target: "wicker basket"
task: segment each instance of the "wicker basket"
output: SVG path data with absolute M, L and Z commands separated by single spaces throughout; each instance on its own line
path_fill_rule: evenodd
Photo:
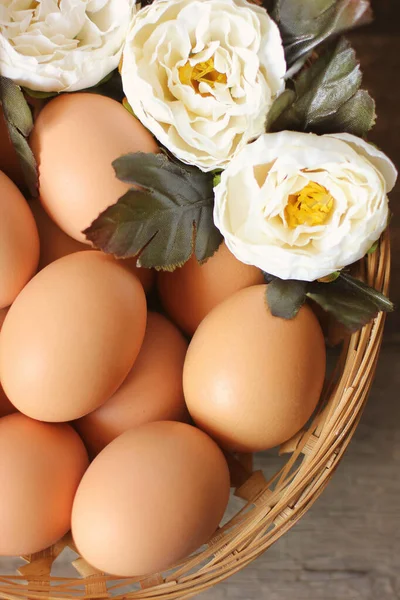
M 171 600 L 196 595 L 240 570 L 265 551 L 298 521 L 320 495 L 332 476 L 344 453 L 358 424 L 373 380 L 382 338 L 385 316 L 380 313 L 373 322 L 347 339 L 329 382 L 325 388 L 320 408 L 311 424 L 281 448 L 281 453 L 289 456 L 284 467 L 267 482 L 260 471 L 251 472 L 251 457 L 242 457 L 234 463 L 232 472 L 237 484 L 235 495 L 243 500 L 243 508 L 227 523 L 221 527 L 207 546 L 165 574 L 156 574 L 144 580 L 108 577 L 96 571 L 80 557 L 72 563 L 81 577 L 73 579 L 64 579 L 50 576 L 53 562 L 67 546 L 74 549 L 72 539 L 68 535 L 51 549 L 23 558 L 28 562 L 18 570 L 20 575 L 0 576 L 0 597 L 11 600 L 25 598 L 70 599 L 79 598 L 90 599 L 111 598 L 160 599 Z M 361 274 L 369 284 L 384 292 L 388 291 L 390 268 L 390 244 L 387 232 L 377 251 L 366 258 L 361 264 Z

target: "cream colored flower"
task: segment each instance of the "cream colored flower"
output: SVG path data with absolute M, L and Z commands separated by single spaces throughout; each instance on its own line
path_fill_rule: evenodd
M 295 279 L 311 281 L 321 278 L 362 258 L 388 225 L 388 203 L 387 194 L 394 186 L 397 175 L 394 165 L 383 153 L 361 139 L 348 134 L 339 134 L 322 136 L 285 131 L 280 133 L 266 134 L 242 150 L 222 174 L 220 183 L 215 189 L 214 221 L 224 236 L 227 246 L 238 259 L 247 264 L 255 265 L 268 273 L 284 279 Z
M 263 133 L 267 114 L 275 97 L 283 90 L 286 67 L 281 39 L 278 28 L 264 9 L 244 0 L 156 0 L 152 4 L 139 11 L 135 16 L 123 54 L 122 78 L 125 94 L 137 117 L 171 152 L 184 162 L 196 165 L 205 171 L 226 166 L 231 158 L 249 141 Z
M 117 67 L 122 53 L 122 48 L 134 9 L 134 0 L 2 0 L 0 7 L 0 73 L 21 85 L 37 91 L 53 92 L 74 91 L 94 86 Z

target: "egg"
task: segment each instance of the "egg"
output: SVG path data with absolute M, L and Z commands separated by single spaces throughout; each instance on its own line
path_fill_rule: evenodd
M 146 302 L 143 289 L 138 279 L 118 263 L 101 253 L 93 251 L 68 255 L 49 265 L 35 276 L 23 290 L 8 312 L 0 335 L 0 377 L 5 393 L 18 410 L 35 419 L 51 422 L 71 421 L 95 409 L 111 397 L 127 376 L 139 352 L 144 336 L 146 320 Z
M 158 276 L 158 287 L 161 300 L 167 313 L 187 334 L 192 335 L 206 315 L 217 305 L 235 292 L 246 287 L 264 282 L 263 275 L 259 269 L 242 263 L 236 259 L 223 242 L 216 253 L 201 266 L 194 256 L 182 267 L 172 272 L 160 272 Z
M 0 381 L 0 418 L 9 414 L 11 414 L 16 411 L 15 407 L 12 405 L 5 394 Z M 8 311 L 8 309 L 0 309 L 0 331 L 1 333 L 2 326 Z
M 41 205 L 39 201 L 32 201 L 31 207 L 36 223 L 38 229 L 40 241 L 40 251 L 39 270 L 58 259 L 64 256 L 80 251 L 91 250 L 90 246 L 77 241 L 69 236 L 61 230 L 47 214 Z M 155 278 L 154 270 L 136 267 L 136 258 L 131 259 L 120 259 L 120 264 L 129 269 L 132 273 L 136 275 L 141 282 L 146 293 L 150 291 L 153 286 Z
M 140 576 L 164 570 L 191 553 L 209 540 L 215 531 L 224 513 L 229 497 L 229 473 L 226 461 L 220 449 L 206 434 L 187 424 L 166 421 L 146 424 L 125 432 L 102 451 L 88 469 L 79 486 L 73 506 L 72 521 L 72 534 L 79 552 L 92 565 L 98 569 L 119 576 Z
M 303 306 L 295 318 L 290 320 L 274 317 L 267 308 L 265 297 L 266 286 L 260 285 L 241 290 L 219 305 L 207 316 L 196 332 L 190 344 L 184 366 L 184 393 L 189 411 L 196 424 L 229 450 L 244 452 L 256 452 L 279 445 L 290 438 L 303 427 L 312 414 L 319 400 L 325 376 L 326 358 L 324 339 L 317 319 L 309 306 Z
M 58 259 L 73 253 L 81 251 L 90 250 L 90 246 L 79 242 L 69 236 L 62 231 L 47 214 L 38 200 L 31 202 L 31 208 L 34 216 L 38 231 L 40 240 L 40 250 L 39 271 L 46 266 Z
M 160 314 L 148 312 L 146 331 L 142 347 L 133 367 L 125 381 L 112 397 L 99 408 L 76 422 L 75 426 L 85 443 L 91 455 L 96 455 L 108 444 L 126 430 L 148 422 L 162 420 L 189 420 L 183 394 L 182 374 L 187 348 L 187 342 L 176 327 Z
M 115 159 L 130 152 L 158 152 L 159 148 L 152 136 L 137 119 L 130 114 L 120 103 L 101 95 L 82 93 L 64 94 L 50 101 L 40 112 L 30 138 L 30 144 L 39 166 L 39 190 L 41 202 L 50 216 L 65 233 L 80 242 L 87 242 L 82 232 L 109 206 L 115 204 L 130 186 L 117 179 L 112 164 Z
M 73 499 L 79 483 L 88 465 L 88 457 L 83 444 L 76 432 L 69 425 L 40 423 L 20 414 L 14 414 L 0 419 L 0 556 L 27 555 L 43 550 L 58 541 L 70 528 Z
M 33 216 L 25 199 L 17 187 L 4 173 L 0 171 L 0 309 L 9 306 L 14 300 L 22 289 L 34 274 L 37 268 L 39 257 L 39 237 Z
M 0 381 L 0 418 L 9 414 L 11 414 L 16 411 L 15 407 L 12 405 L 5 394 Z M 2 326 L 8 311 L 8 309 L 0 309 L 0 331 L 1 333 Z
M 11 414 L 16 411 L 15 407 L 12 405 L 5 394 L 0 381 L 0 418 L 9 414 Z M 1 333 L 2 326 L 8 311 L 8 309 L 0 309 L 0 331 Z
M 138 267 L 136 265 L 137 258 L 117 259 L 115 258 L 121 265 L 126 267 L 130 271 L 139 279 L 143 287 L 146 294 L 149 294 L 153 288 L 156 278 L 155 270 L 150 268 L 146 268 Z

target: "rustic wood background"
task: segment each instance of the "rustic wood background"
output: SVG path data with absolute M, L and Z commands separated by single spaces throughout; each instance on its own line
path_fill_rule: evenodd
M 376 379 L 365 414 L 352 443 L 338 471 L 322 497 L 299 523 L 261 558 L 226 582 L 208 591 L 201 597 L 206 600 L 400 600 L 400 313 L 396 312 L 388 318 L 385 340 Z M 381 147 L 400 165 L 400 0 L 375 0 L 374 4 L 376 19 L 373 25 L 353 33 L 351 37 L 363 67 L 364 83 L 376 99 L 379 119 L 370 139 Z M 394 214 L 391 227 L 393 245 L 392 300 L 400 306 L 400 186 L 391 194 L 391 206 Z M 277 460 L 272 452 L 259 455 L 256 465 L 270 474 L 277 469 Z M 60 558 L 56 573 L 74 576 L 74 571 L 66 568 L 66 557 Z M 0 558 L 0 572 L 10 573 L 16 562 Z

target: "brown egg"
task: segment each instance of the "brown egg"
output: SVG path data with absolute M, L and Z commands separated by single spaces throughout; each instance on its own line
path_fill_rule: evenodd
M 121 264 L 130 270 L 141 282 L 145 292 L 148 294 L 152 289 L 154 285 L 156 278 L 156 274 L 154 269 L 142 268 L 137 267 L 136 264 L 137 258 L 133 258 L 129 259 L 115 259 Z
M 39 234 L 40 242 L 40 250 L 39 271 L 43 268 L 58 259 L 73 253 L 86 250 L 90 250 L 90 246 L 79 242 L 69 236 L 62 231 L 47 214 L 37 199 L 31 203 L 31 207 L 36 223 Z
M 40 251 L 39 270 L 58 259 L 70 254 L 80 251 L 91 250 L 91 246 L 79 242 L 69 236 L 60 229 L 48 215 L 41 205 L 39 201 L 32 201 L 31 207 L 36 223 L 39 234 L 40 242 Z M 146 293 L 150 291 L 153 286 L 155 279 L 155 273 L 153 269 L 136 268 L 136 259 L 119 260 L 119 262 L 137 276 L 141 282 Z
M 80 242 L 86 242 L 86 238 L 82 233 L 107 207 L 115 203 L 130 187 L 116 178 L 112 163 L 117 158 L 130 152 L 157 152 L 159 148 L 151 134 L 120 103 L 101 95 L 82 93 L 62 95 L 51 101 L 42 109 L 36 121 L 30 140 L 31 146 L 39 166 L 39 189 L 41 201 L 47 212 L 63 231 Z
M 72 521 L 72 534 L 78 550 L 89 563 L 100 570 L 121 576 L 140 576 L 164 570 L 208 541 L 215 531 L 224 513 L 229 497 L 229 472 L 224 456 L 216 444 L 202 432 L 187 424 L 165 421 L 146 424 L 125 432 L 100 453 L 88 469 L 78 489 L 73 508 Z
M 23 187 L 24 183 L 24 179 L 19 160 L 13 145 L 9 137 L 8 131 L 4 117 L 4 113 L 0 104 L 0 169 L 18 185 Z
M 36 223 L 39 234 L 40 242 L 40 251 L 39 270 L 58 259 L 73 253 L 80 251 L 91 250 L 91 246 L 79 242 L 69 236 L 60 229 L 48 215 L 41 205 L 39 201 L 32 201 L 31 207 Z M 146 293 L 150 291 L 153 286 L 155 279 L 155 270 L 136 267 L 136 258 L 117 260 L 135 275 L 136 275 L 141 282 Z
M 262 272 L 254 267 L 246 265 L 237 260 L 223 243 L 215 254 L 201 266 L 193 256 L 184 266 L 171 273 L 161 271 L 158 276 L 158 287 L 162 303 L 167 313 L 187 334 L 192 335 L 206 315 L 218 304 L 240 289 L 264 282 Z
M 0 418 L 9 414 L 11 414 L 16 411 L 15 407 L 12 405 L 6 396 L 0 382 Z M 0 309 L 0 331 L 1 333 L 2 326 L 8 311 L 8 309 Z
M 9 414 L 11 414 L 16 411 L 15 407 L 12 405 L 5 394 L 0 382 L 0 418 Z M 0 309 L 0 331 L 1 333 L 2 326 L 8 311 L 8 309 Z
M 40 423 L 20 414 L 0 418 L 0 556 L 26 555 L 40 551 L 52 545 L 70 529 L 73 498 L 79 483 L 88 465 L 88 458 L 84 446 L 76 432 L 69 425 Z
M 36 271 L 39 258 L 39 237 L 33 216 L 25 199 L 17 187 L 4 173 L 0 172 L 0 309 L 9 306 Z
M 76 422 L 75 426 L 85 443 L 91 455 L 96 455 L 108 444 L 126 430 L 148 422 L 163 420 L 188 420 L 188 415 L 183 395 L 182 376 L 187 347 L 187 343 L 178 329 L 163 316 L 156 313 L 148 313 L 146 331 L 142 347 L 133 367 L 125 381 L 112 397 L 99 408 Z
M 9 414 L 11 414 L 16 411 L 15 407 L 12 405 L 5 394 L 0 382 L 0 418 Z M 0 331 L 1 333 L 2 326 L 8 311 L 8 309 L 0 309 Z
M 189 347 L 184 368 L 184 392 L 189 411 L 198 426 L 205 430 L 225 448 L 233 451 L 254 452 L 273 447 L 287 440 L 303 427 L 313 412 L 318 402 L 324 381 L 326 361 L 324 339 L 317 319 L 308 306 L 303 306 L 294 320 L 286 320 L 273 316 L 267 308 L 265 300 L 265 286 L 261 285 L 241 290 L 213 310 L 202 323 L 196 332 Z
M 4 323 L 0 338 L 0 377 L 5 393 L 18 410 L 30 417 L 49 422 L 58 422 L 76 419 L 97 408 L 115 392 L 127 376 L 139 352 L 144 337 L 146 318 L 146 303 L 143 289 L 138 279 L 112 259 L 98 252 L 79 252 L 62 258 L 40 271 L 23 290 L 11 307 Z

